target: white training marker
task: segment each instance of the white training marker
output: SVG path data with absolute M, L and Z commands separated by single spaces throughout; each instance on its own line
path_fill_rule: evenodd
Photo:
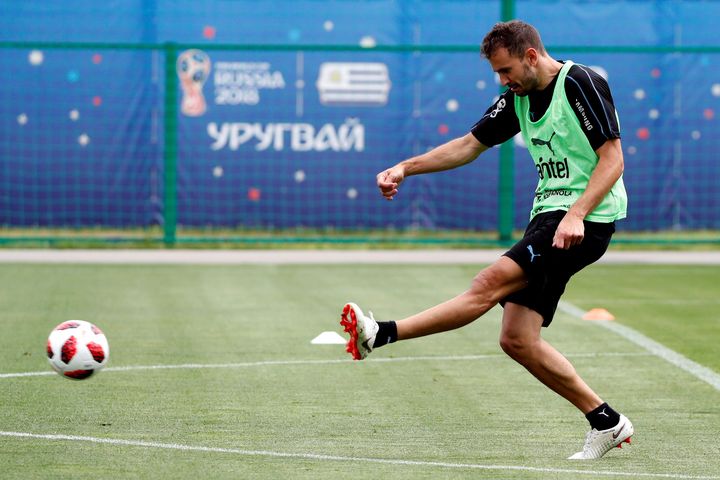
M 320 334 L 311 341 L 311 344 L 341 344 L 343 345 L 347 343 L 346 339 L 336 332 L 332 331 L 325 331 Z

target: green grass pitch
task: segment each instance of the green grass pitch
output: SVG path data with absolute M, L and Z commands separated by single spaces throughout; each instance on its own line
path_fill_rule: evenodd
M 364 362 L 350 362 L 341 345 L 312 345 L 309 341 L 325 330 L 339 331 L 339 312 L 345 301 L 354 301 L 382 318 L 397 318 L 427 308 L 464 290 L 480 266 L 370 266 L 366 265 L 240 266 L 0 265 L 0 466 L 1 479 L 56 478 L 451 479 L 462 478 L 573 479 L 598 478 L 720 478 L 720 391 L 600 326 L 560 313 L 544 336 L 569 357 L 583 377 L 605 399 L 633 420 L 636 430 L 632 445 L 589 464 L 565 460 L 582 446 L 587 425 L 582 415 L 502 354 L 497 342 L 500 313 L 498 308 L 465 329 L 384 347 Z M 584 309 L 607 308 L 623 323 L 706 367 L 720 372 L 719 268 L 715 267 L 596 265 L 579 274 L 570 284 L 564 300 Z M 50 328 L 69 318 L 96 322 L 106 333 L 112 346 L 108 370 L 86 381 L 74 382 L 52 375 L 13 377 L 9 373 L 50 372 L 43 350 Z M 182 368 L 116 370 L 122 367 L 186 365 Z M 60 438 L 21 437 L 7 432 L 67 436 Z

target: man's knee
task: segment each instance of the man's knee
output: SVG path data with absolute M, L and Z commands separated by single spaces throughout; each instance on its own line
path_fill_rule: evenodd
M 524 322 L 520 321 L 520 317 L 516 317 L 514 322 L 506 317 L 503 321 L 503 328 L 500 336 L 499 343 L 503 351 L 512 358 L 522 364 L 526 363 L 536 356 L 541 342 L 539 327 L 540 318 L 534 318 L 535 314 L 529 314 Z M 506 304 L 506 315 L 508 308 L 514 308 L 517 306 L 510 304 Z
M 518 360 L 526 357 L 531 347 L 531 343 L 525 337 L 511 334 L 512 333 L 503 332 L 500 337 L 499 343 L 503 351 L 512 358 Z
M 478 299 L 478 302 L 488 305 L 493 306 L 512 292 L 516 291 L 524 287 L 526 283 L 525 275 L 521 268 L 513 261 L 506 257 L 502 257 L 497 262 L 481 271 L 474 277 L 470 287 L 469 292 Z
M 523 337 L 518 337 L 505 335 L 501 335 L 500 340 L 500 345 L 503 351 L 510 357 L 518 363 L 524 366 L 527 366 L 533 363 L 538 357 L 538 352 L 537 348 L 539 344 L 536 340 Z
M 502 283 L 502 279 L 500 275 L 488 268 L 478 273 L 473 279 L 470 286 L 469 292 L 476 298 L 479 303 L 493 303 L 493 305 L 501 300 L 497 296 L 497 292 L 499 291 L 499 287 Z

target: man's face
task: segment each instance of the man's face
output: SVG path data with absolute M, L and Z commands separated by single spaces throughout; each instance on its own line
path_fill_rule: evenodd
M 512 92 L 519 96 L 525 96 L 531 91 L 537 89 L 539 82 L 535 69 L 537 54 L 534 49 L 528 49 L 522 58 L 511 56 L 506 48 L 499 48 L 490 56 L 489 61 L 493 69 L 499 76 L 501 84 L 508 87 Z

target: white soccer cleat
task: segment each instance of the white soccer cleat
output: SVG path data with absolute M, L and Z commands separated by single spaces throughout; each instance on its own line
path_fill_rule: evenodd
M 599 459 L 614 447 L 622 448 L 622 443 L 631 443 L 631 437 L 634 433 L 634 429 L 632 423 L 624 415 L 620 414 L 620 419 L 618 423 L 615 427 L 605 430 L 600 430 L 592 429 L 587 434 L 583 450 L 569 457 L 568 459 L 575 460 L 582 460 Z
M 341 316 L 340 325 L 344 327 L 344 331 L 350 334 L 350 338 L 347 344 L 346 351 L 352 355 L 354 360 L 361 360 L 367 357 L 372 350 L 379 327 L 371 312 L 369 317 L 365 316 L 360 308 L 355 303 L 347 303 L 344 307 Z

